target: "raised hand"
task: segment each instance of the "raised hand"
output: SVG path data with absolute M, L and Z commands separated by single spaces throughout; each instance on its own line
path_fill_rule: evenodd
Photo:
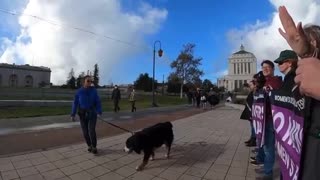
M 310 48 L 311 48 L 306 36 L 303 30 L 301 22 L 299 22 L 296 26 L 294 21 L 288 12 L 285 6 L 280 6 L 279 9 L 279 15 L 284 31 L 280 28 L 279 29 L 279 33 L 285 38 L 287 42 L 290 46 L 300 57 L 304 57 L 308 54 L 312 53 Z

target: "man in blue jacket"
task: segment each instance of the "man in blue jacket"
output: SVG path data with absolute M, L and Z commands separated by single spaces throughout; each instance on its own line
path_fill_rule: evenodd
M 97 154 L 97 147 L 96 149 L 97 144 L 96 131 L 97 113 L 100 117 L 102 113 L 102 112 L 100 99 L 96 90 L 92 85 L 91 87 L 92 81 L 91 77 L 87 75 L 87 76 L 84 77 L 83 87 L 77 90 L 74 100 L 72 108 L 71 118 L 74 122 L 74 120 L 77 110 L 80 120 L 81 127 L 82 129 L 83 135 L 88 146 L 88 151 L 94 153 L 92 154 Z

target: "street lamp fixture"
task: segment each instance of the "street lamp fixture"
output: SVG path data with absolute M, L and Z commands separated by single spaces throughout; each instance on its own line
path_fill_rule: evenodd
M 160 45 L 160 49 L 158 51 L 158 56 L 161 57 L 162 57 L 163 51 L 161 48 L 161 43 Z
M 161 48 L 161 42 L 158 40 L 154 42 L 153 55 L 153 74 L 152 89 L 152 106 L 154 107 L 158 107 L 158 106 L 155 101 L 155 56 L 156 52 L 155 47 L 157 43 L 159 43 L 160 47 L 158 51 L 158 56 L 161 57 L 162 57 L 163 53 L 163 50 Z

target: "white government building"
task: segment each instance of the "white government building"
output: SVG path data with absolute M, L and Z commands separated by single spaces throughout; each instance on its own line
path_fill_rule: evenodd
M 257 60 L 254 54 L 250 52 L 245 51 L 245 49 L 243 45 L 240 46 L 240 51 L 234 53 L 229 57 L 228 62 L 228 74 L 225 76 L 217 79 L 217 83 L 218 87 L 225 87 L 227 91 L 233 91 L 238 89 L 242 87 L 244 83 L 248 83 L 252 79 L 253 75 L 257 73 Z

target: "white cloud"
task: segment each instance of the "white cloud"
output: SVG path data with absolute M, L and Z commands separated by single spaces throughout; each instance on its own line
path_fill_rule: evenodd
M 97 0 L 93 1 L 81 0 L 30 0 L 22 13 L 34 15 L 51 21 L 50 24 L 28 16 L 20 16 L 18 20 L 20 27 L 20 35 L 12 42 L 7 39 L 2 40 L 2 45 L 3 53 L 0 58 L 0 62 L 14 63 L 19 59 L 24 61 L 24 63 L 50 67 L 52 71 L 52 82 L 58 84 L 64 83 L 71 68 L 75 69 L 76 75 L 81 71 L 92 70 L 95 63 L 99 63 L 100 71 L 100 75 L 105 84 L 110 77 L 112 72 L 116 72 L 116 64 L 125 59 L 139 52 L 145 51 L 144 36 L 156 33 L 159 29 L 167 16 L 167 10 L 155 8 L 146 3 L 141 3 L 141 8 L 136 12 L 127 13 L 122 11 L 121 1 L 115 0 Z M 133 42 L 138 47 L 134 47 L 99 36 L 95 36 L 91 34 L 75 30 L 69 27 L 77 27 L 89 30 L 98 34 L 107 36 L 127 42 Z M 119 72 L 111 75 L 120 75 L 124 72 Z M 63 26 L 56 26 L 52 24 L 62 24 Z
M 270 2 L 274 7 L 274 12 L 273 12 L 270 20 L 266 22 L 262 22 L 258 20 L 255 24 L 247 25 L 240 29 L 236 29 L 230 30 L 227 34 L 228 39 L 233 46 L 233 52 L 238 51 L 241 43 L 245 45 L 246 50 L 251 52 L 255 54 L 258 60 L 258 64 L 264 59 L 268 59 L 273 60 L 277 57 L 282 50 L 286 49 L 290 49 L 283 37 L 279 34 L 278 29 L 280 27 L 282 28 L 279 17 L 278 10 L 279 5 L 285 5 L 295 21 L 295 23 L 302 22 L 303 24 L 307 24 L 311 23 L 316 24 L 320 24 L 320 4 L 319 0 L 307 0 L 303 1 L 299 0 L 290 0 L 290 2 L 285 0 L 270 0 Z M 244 39 L 241 42 L 241 37 Z
M 211 75 L 214 77 L 215 77 L 219 78 L 224 76 L 228 74 L 228 69 L 223 69 L 225 70 L 221 70 L 217 72 L 215 72 Z

